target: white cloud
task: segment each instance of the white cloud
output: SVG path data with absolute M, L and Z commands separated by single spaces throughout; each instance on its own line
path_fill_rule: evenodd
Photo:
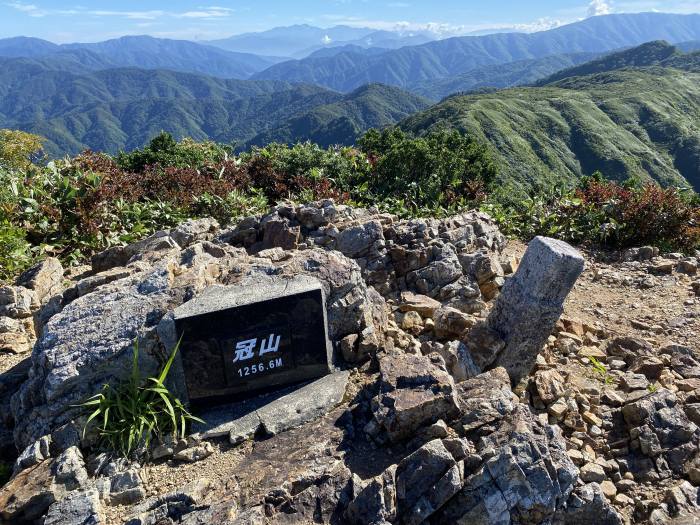
M 437 38 L 445 38 L 475 33 L 484 34 L 492 32 L 524 32 L 529 33 L 551 29 L 562 26 L 565 22 L 547 17 L 536 20 L 530 23 L 514 24 L 499 24 L 491 23 L 460 25 L 434 22 L 420 23 L 401 21 L 373 20 L 354 17 L 346 17 L 334 15 L 324 15 L 323 18 L 335 24 L 340 24 L 355 27 L 366 27 L 379 30 L 391 31 L 410 36 L 420 33 L 428 33 Z
M 227 17 L 231 15 L 234 10 L 229 8 L 212 6 L 207 8 L 202 8 L 196 11 L 188 11 L 174 16 L 179 18 L 190 18 L 211 19 Z
M 20 2 L 10 2 L 6 4 L 6 5 L 29 15 L 33 17 L 41 17 L 45 16 L 49 13 L 44 10 L 33 4 L 24 4 Z
M 588 7 L 587 15 L 590 17 L 610 14 L 612 10 L 610 2 L 603 0 L 592 0 Z
M 329 35 L 324 35 L 323 39 L 322 37 L 322 43 L 325 45 L 327 45 L 331 44 L 333 40 L 332 39 Z
M 167 17 L 173 18 L 190 19 L 219 19 L 231 16 L 235 10 L 229 8 L 216 6 L 198 8 L 198 10 L 179 12 L 159 10 L 130 11 L 114 10 L 101 10 L 81 8 L 77 8 L 68 10 L 54 9 L 45 9 L 33 4 L 27 4 L 15 1 L 5 4 L 8 6 L 34 17 L 40 17 L 50 15 L 59 15 L 70 16 L 81 15 L 99 17 L 117 17 L 132 20 L 154 20 Z

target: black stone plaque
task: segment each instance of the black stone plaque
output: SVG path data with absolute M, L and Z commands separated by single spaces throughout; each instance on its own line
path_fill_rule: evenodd
M 330 344 L 328 340 L 324 292 L 319 282 L 308 278 L 297 278 L 284 283 L 257 287 L 216 287 L 175 310 L 174 315 L 178 337 L 182 336 L 180 351 L 190 401 L 241 398 L 248 394 L 323 376 L 330 372 Z

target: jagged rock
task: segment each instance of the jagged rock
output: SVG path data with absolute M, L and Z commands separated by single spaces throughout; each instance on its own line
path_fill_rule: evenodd
M 348 257 L 352 258 L 367 257 L 377 242 L 381 243 L 384 239 L 383 228 L 381 223 L 375 219 L 362 225 L 348 228 L 340 232 L 336 241 L 336 249 Z
M 356 525 L 381 525 L 395 521 L 397 514 L 396 489 L 396 465 L 392 465 L 380 475 L 366 483 L 364 487 L 357 476 L 353 478 L 355 497 L 349 504 L 345 512 L 345 517 L 349 523 Z
M 88 476 L 82 454 L 76 446 L 72 446 L 61 453 L 56 459 L 52 468 L 53 476 L 56 482 L 61 484 L 69 491 L 83 487 L 88 480 Z
M 112 505 L 128 505 L 136 503 L 142 500 L 147 495 L 137 468 L 130 468 L 122 472 L 115 473 L 105 479 L 102 489 L 106 494 L 105 498 Z
M 657 509 L 652 512 L 649 518 L 650 525 L 693 525 L 697 523 L 697 518 L 700 513 L 700 488 L 694 487 L 686 481 L 682 481 L 679 485 L 669 489 L 666 494 L 665 502 Z
M 0 352 L 5 352 L 15 354 L 22 354 L 31 351 L 33 343 L 33 339 L 26 333 L 21 332 L 19 333 L 0 333 Z
M 49 257 L 27 270 L 17 279 L 17 285 L 22 286 L 35 292 L 37 301 L 41 304 L 46 299 L 61 292 L 63 287 L 63 277 L 64 273 L 63 266 L 57 258 Z
M 52 470 L 54 465 L 54 460 L 49 459 L 25 469 L 12 479 L 0 489 L 0 517 L 12 524 L 23 524 L 39 518 L 44 514 L 51 504 L 65 496 L 65 488 L 53 482 Z
M 634 374 L 640 374 L 651 380 L 657 380 L 664 368 L 664 363 L 659 358 L 652 356 L 643 356 L 637 359 L 636 359 L 629 371 Z
M 276 216 L 267 216 L 261 223 L 263 231 L 263 239 L 261 245 L 253 248 L 253 251 L 278 247 L 287 250 L 292 250 L 297 248 L 300 240 L 301 231 L 299 226 L 293 226 L 287 218 Z
M 179 225 L 170 232 L 171 238 L 182 248 L 188 247 L 196 241 L 205 240 L 211 240 L 219 228 L 218 222 L 211 218 L 201 218 L 184 222 Z
M 177 520 L 194 512 L 212 487 L 211 481 L 205 478 L 201 478 L 189 483 L 178 490 L 159 497 L 151 498 L 139 504 L 132 509 L 130 518 L 126 520 L 126 525 L 157 525 L 161 523 L 174 523 L 170 520 Z M 224 523 L 221 521 L 201 522 L 204 523 Z
M 443 288 L 452 283 L 460 279 L 463 275 L 463 271 L 455 250 L 450 244 L 440 246 L 435 244 L 432 256 L 433 262 L 423 267 L 408 273 L 406 276 L 406 285 L 420 293 L 432 297 L 436 297 Z
M 497 368 L 460 383 L 456 387 L 456 392 L 460 407 L 460 421 L 463 431 L 468 432 L 493 423 L 512 413 L 518 403 L 517 396 L 511 391 L 509 377 L 504 368 Z
M 622 375 L 620 379 L 620 387 L 625 391 L 629 392 L 637 390 L 645 390 L 649 387 L 649 382 L 645 376 L 641 374 L 629 373 L 629 372 Z
M 273 520 L 286 523 L 304 525 L 308 523 L 342 523 L 342 510 L 348 505 L 351 496 L 350 489 L 351 471 L 342 465 L 337 465 L 327 472 L 312 480 L 304 480 L 303 486 L 309 486 L 299 492 L 294 489 L 290 499 L 281 505 L 280 511 L 273 515 Z
M 449 306 L 437 308 L 433 315 L 435 337 L 442 339 L 454 338 L 459 339 L 463 337 L 469 328 L 473 326 L 475 321 L 473 317 Z
M 417 525 L 423 522 L 440 508 L 461 489 L 463 473 L 463 465 L 457 466 L 452 455 L 445 447 L 441 440 L 437 439 L 426 444 L 412 454 L 408 456 L 399 463 L 396 470 L 396 485 L 397 509 L 403 523 Z
M 536 237 L 529 245 L 516 274 L 508 280 L 497 300 L 488 318 L 487 326 L 505 342 L 505 347 L 496 355 L 491 355 L 489 366 L 503 366 L 508 371 L 512 381 L 516 383 L 529 373 L 562 311 L 564 301 L 584 268 L 584 261 L 580 254 L 566 243 L 542 237 Z M 470 351 L 476 342 L 469 342 Z
M 654 350 L 651 344 L 641 338 L 626 336 L 621 337 L 616 337 L 610 340 L 605 351 L 610 355 L 622 359 L 629 365 L 633 364 L 634 360 L 642 356 L 650 356 L 654 354 Z
M 50 451 L 51 440 L 50 436 L 44 436 L 24 449 L 15 462 L 14 469 L 15 474 L 24 469 L 42 462 L 51 456 Z
M 465 344 L 459 341 L 451 341 L 443 345 L 437 351 L 444 359 L 448 370 L 457 383 L 478 375 L 480 371 L 473 361 L 472 357 Z
M 125 246 L 115 246 L 108 249 L 93 256 L 91 261 L 94 272 L 102 272 L 118 266 L 125 266 L 133 256 L 140 254 L 181 248 L 168 233 L 170 232 L 160 231 L 141 241 Z
M 436 523 L 477 523 L 490 524 L 513 523 L 545 523 L 552 518 L 556 511 L 561 509 L 574 487 L 577 470 L 566 454 L 566 447 L 560 432 L 553 427 L 539 423 L 524 405 L 520 405 L 499 421 L 496 429 L 477 442 L 477 454 L 485 460 L 466 470 L 462 489 L 441 508 L 430 520 Z
M 639 439 L 641 452 L 645 455 L 654 458 L 661 456 L 669 469 L 678 474 L 683 474 L 684 464 L 696 451 L 700 442 L 700 430 L 697 425 L 690 421 L 678 402 L 676 395 L 665 389 L 660 390 L 637 401 L 629 403 L 622 408 L 622 414 L 626 423 L 631 429 L 632 437 Z
M 433 423 L 440 419 L 450 419 L 456 414 L 458 409 L 454 395 L 454 383 L 452 378 L 443 368 L 445 362 L 435 363 L 429 357 L 391 352 L 381 357 L 379 361 L 380 375 L 378 397 L 372 401 L 374 416 L 391 441 L 400 441 L 409 437 L 422 426 Z
M 403 292 L 401 295 L 401 299 L 400 310 L 403 312 L 415 311 L 425 318 L 432 318 L 436 310 L 438 310 L 441 306 L 440 302 L 427 296 L 413 293 L 411 292 Z
M 60 501 L 52 504 L 49 508 L 42 525 L 102 525 L 106 523 L 104 512 L 99 497 L 98 492 L 94 490 L 89 491 L 73 493 L 67 496 Z
M 25 319 L 31 317 L 33 312 L 38 308 L 40 304 L 36 292 L 21 286 L 5 286 L 0 288 L 0 316 L 6 316 L 16 319 Z
M 601 487 L 598 483 L 590 483 L 578 488 L 570 497 L 566 507 L 557 514 L 558 522 L 568 525 L 622 525 L 624 522 L 622 517 L 608 501 L 603 494 Z
M 556 370 L 540 370 L 535 373 L 534 380 L 535 389 L 540 398 L 545 405 L 548 405 L 555 402 L 565 394 L 565 380 Z
M 580 476 L 583 481 L 587 483 L 593 482 L 600 483 L 606 479 L 606 475 L 603 467 L 595 463 L 587 463 L 581 468 L 580 472 Z

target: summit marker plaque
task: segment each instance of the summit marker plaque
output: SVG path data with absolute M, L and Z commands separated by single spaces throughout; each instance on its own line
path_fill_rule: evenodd
M 238 398 L 247 394 L 321 377 L 330 373 L 331 347 L 328 339 L 325 300 L 322 285 L 313 278 L 298 277 L 287 281 L 272 284 L 262 283 L 258 286 L 211 287 L 201 295 L 173 311 L 177 335 L 182 337 L 180 349 L 189 400 L 194 401 Z

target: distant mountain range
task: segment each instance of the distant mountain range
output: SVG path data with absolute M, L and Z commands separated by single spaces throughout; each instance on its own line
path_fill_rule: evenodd
M 61 60 L 66 57 L 95 70 L 119 67 L 136 67 L 148 69 L 167 69 L 178 71 L 204 74 L 222 78 L 245 79 L 284 59 L 226 51 L 215 47 L 182 40 L 159 39 L 147 36 L 127 36 L 121 38 L 95 43 L 66 44 L 60 45 L 34 38 L 19 37 L 0 40 L 0 57 L 15 57 L 55 59 Z
M 66 68 L 47 67 L 48 59 L 0 58 L 0 127 L 17 128 L 41 134 L 48 139 L 47 152 L 53 155 L 78 152 L 86 148 L 114 153 L 139 147 L 163 129 L 181 137 L 191 137 L 201 140 L 210 138 L 221 142 L 247 144 L 250 140 L 260 144 L 262 136 L 286 141 L 312 139 L 325 143 L 353 143 L 357 136 L 371 127 L 385 127 L 429 106 L 428 101 L 394 87 L 369 86 L 347 95 L 316 86 L 275 81 L 224 80 L 200 75 L 161 70 L 126 69 L 122 68 L 96 71 L 80 70 L 73 62 Z
M 380 48 L 395 49 L 409 45 L 419 45 L 436 39 L 436 35 L 428 32 L 379 31 L 375 29 L 338 26 L 324 29 L 307 25 L 293 25 L 295 26 L 273 28 L 267 31 L 237 35 L 229 38 L 211 41 L 207 43 L 230 51 L 296 58 L 303 58 L 316 51 L 348 46 L 360 48 Z
M 349 91 L 369 82 L 377 82 L 407 88 L 419 84 L 421 94 L 427 94 L 426 82 L 454 78 L 481 67 L 574 53 L 600 53 L 637 45 L 650 41 L 663 39 L 672 43 L 700 40 L 700 15 L 680 15 L 655 13 L 598 16 L 589 18 L 580 22 L 533 34 L 509 33 L 470 37 L 459 37 L 436 41 L 421 45 L 404 47 L 374 56 L 353 52 L 345 52 L 329 57 L 310 57 L 300 60 L 282 62 L 254 75 L 254 79 L 278 79 L 312 83 L 340 91 Z
M 499 176 L 503 185 L 521 192 L 533 187 L 547 189 L 563 182 L 570 182 L 599 170 L 608 177 L 622 181 L 633 175 L 667 184 L 690 186 L 700 192 L 700 53 L 684 55 L 668 43 L 654 42 L 569 69 L 551 78 L 556 80 L 539 86 L 505 90 L 492 93 L 454 96 L 402 122 L 401 128 L 420 134 L 435 128 L 453 127 L 471 133 L 489 145 L 500 169 Z
M 0 128 L 17 128 L 41 134 L 47 138 L 49 155 L 76 153 L 86 148 L 113 153 L 140 147 L 163 129 L 181 137 L 236 143 L 239 148 L 269 143 L 311 140 L 323 145 L 352 144 L 366 129 L 397 124 L 419 134 L 436 127 L 454 127 L 471 132 L 492 147 L 504 185 L 520 191 L 572 180 L 597 170 L 619 180 L 634 174 L 668 184 L 690 184 L 700 190 L 700 53 L 682 53 L 700 49 L 700 15 L 647 14 L 599 16 L 556 29 L 533 34 L 505 33 L 447 39 L 395 49 L 352 42 L 367 36 L 364 29 L 336 27 L 318 49 L 311 49 L 321 32 L 307 26 L 273 30 L 260 41 L 259 53 L 271 51 L 286 37 L 308 34 L 294 45 L 309 56 L 298 61 L 227 50 L 207 44 L 147 37 L 126 37 L 93 44 L 57 44 L 25 37 L 0 40 Z M 224 45 L 243 51 L 252 35 L 244 35 Z M 428 38 L 424 36 L 392 33 L 387 38 Z

